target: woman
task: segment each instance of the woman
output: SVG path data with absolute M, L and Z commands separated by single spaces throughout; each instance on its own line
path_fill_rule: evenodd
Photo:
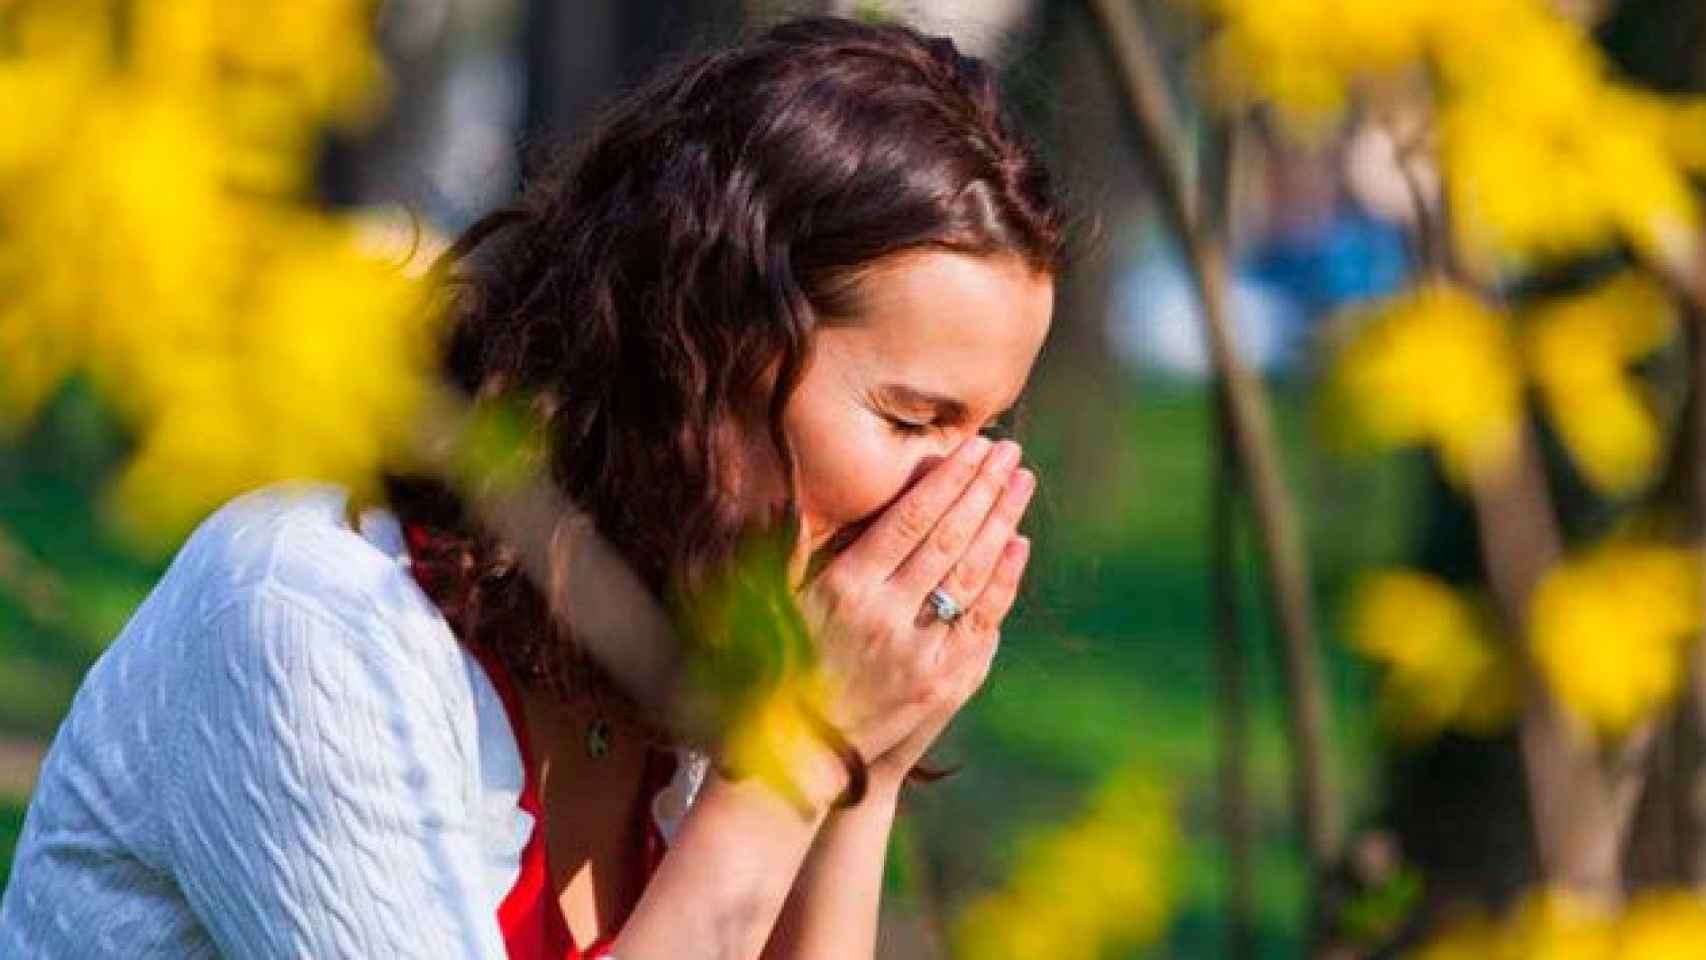
M 813 957 L 871 956 L 885 843 L 906 776 L 985 675 L 1028 554 L 1017 524 L 1035 485 L 1014 444 L 980 437 L 1015 403 L 1048 330 L 1062 227 L 1042 166 L 1003 121 L 990 73 L 946 42 L 899 28 L 815 18 L 783 24 L 741 46 L 686 61 L 618 103 L 579 153 L 510 209 L 477 225 L 452 252 L 460 289 L 445 371 L 476 400 L 521 399 L 549 426 L 551 482 L 583 509 L 657 599 L 674 604 L 718 581 L 747 537 L 784 517 L 795 536 L 790 585 L 836 687 L 821 748 L 788 755 L 794 804 L 759 778 L 739 777 L 668 741 L 664 723 L 623 696 L 553 623 L 509 545 L 481 533 L 451 492 L 423 478 L 392 477 L 387 506 L 357 509 L 337 487 L 281 484 L 235 500 L 202 525 L 85 683 L 45 763 L 0 916 L 0 956 Z

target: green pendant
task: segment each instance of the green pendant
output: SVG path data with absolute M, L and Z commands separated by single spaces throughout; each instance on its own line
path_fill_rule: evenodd
M 588 724 L 586 732 L 586 747 L 589 756 L 596 759 L 602 759 L 608 754 L 610 746 L 609 737 L 609 723 L 603 718 L 596 718 Z

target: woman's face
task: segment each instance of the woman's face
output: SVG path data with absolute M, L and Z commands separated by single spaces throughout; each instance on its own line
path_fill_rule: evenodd
M 840 549 L 936 462 L 966 439 L 988 428 L 1016 402 L 1047 334 L 1053 307 L 1053 279 L 1011 256 L 981 257 L 928 249 L 896 255 L 871 268 L 859 282 L 857 312 L 849 321 L 818 327 L 809 363 L 784 412 L 784 427 L 794 458 L 803 547 L 814 554 L 826 547 Z

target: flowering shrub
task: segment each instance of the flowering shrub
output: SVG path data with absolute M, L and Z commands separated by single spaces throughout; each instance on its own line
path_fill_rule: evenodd
M 427 287 L 363 245 L 359 222 L 322 211 L 312 200 L 310 176 L 320 132 L 329 124 L 359 124 L 383 103 L 383 72 L 373 46 L 370 4 L 357 0 L 230 4 L 206 0 L 6 0 L 0 11 L 0 95 L 12 113 L 0 136 L 0 274 L 6 278 L 0 309 L 0 426 L 21 427 L 67 375 L 91 375 L 137 433 L 137 451 L 112 490 L 116 516 L 140 542 L 167 547 L 212 506 L 245 488 L 285 477 L 331 478 L 368 492 L 381 462 L 404 451 L 415 413 L 427 397 L 433 326 Z

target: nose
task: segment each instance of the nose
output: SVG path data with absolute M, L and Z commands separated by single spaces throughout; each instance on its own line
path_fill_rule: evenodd
M 843 527 L 830 539 L 825 552 L 831 556 L 837 554 L 856 539 L 883 511 L 888 509 L 936 466 L 956 452 L 962 443 L 972 438 L 968 435 L 949 434 L 938 440 L 913 463 L 904 481 L 884 503 L 856 522 Z
M 974 434 L 967 433 L 963 434 L 956 431 L 944 435 L 934 443 L 933 447 L 922 455 L 914 465 L 902 489 L 902 494 L 937 465 L 958 451 L 961 445 L 973 439 Z

